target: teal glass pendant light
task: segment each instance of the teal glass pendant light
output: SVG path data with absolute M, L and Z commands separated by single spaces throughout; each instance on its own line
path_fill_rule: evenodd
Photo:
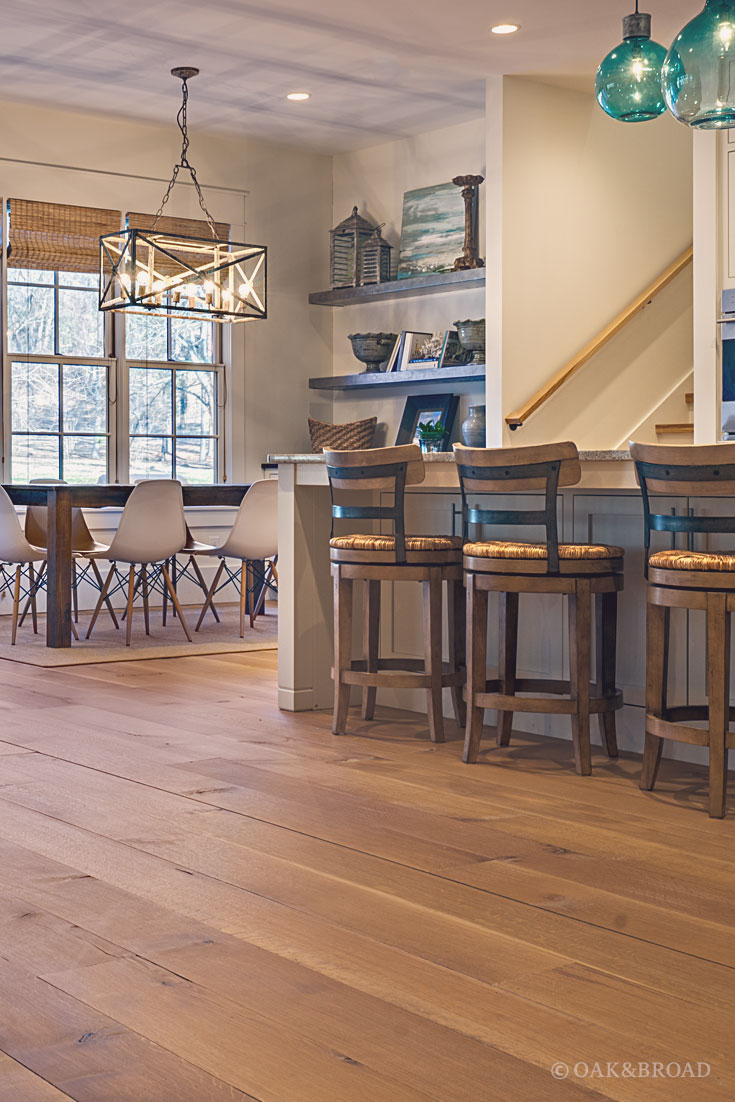
M 704 9 L 682 29 L 671 46 L 665 61 L 662 78 L 663 89 L 669 109 L 678 120 L 693 128 L 704 129 L 721 129 L 735 127 L 735 4 L 726 0 L 707 0 Z
M 636 0 L 636 12 L 623 19 L 623 41 L 604 58 L 597 71 L 595 85 L 596 98 L 603 110 L 614 119 L 625 122 L 644 122 L 656 118 L 665 112 L 666 106 L 661 85 L 661 73 L 667 50 L 651 39 L 651 15 L 638 12 L 638 0 Z

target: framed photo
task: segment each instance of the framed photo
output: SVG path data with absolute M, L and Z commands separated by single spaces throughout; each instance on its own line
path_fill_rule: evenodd
M 444 342 L 439 366 L 443 367 L 458 366 L 462 366 L 470 362 L 473 354 L 462 347 L 456 330 L 446 330 Z
M 448 451 L 459 400 L 458 396 L 453 394 L 412 395 L 406 399 L 403 415 L 396 439 L 396 444 L 419 443 L 418 425 L 421 423 L 441 421 L 445 428 L 444 439 L 440 450 Z
M 451 271 L 456 258 L 462 254 L 465 232 L 465 207 L 461 189 L 450 182 L 409 191 L 404 194 L 400 248 L 397 278 L 401 279 L 434 272 Z

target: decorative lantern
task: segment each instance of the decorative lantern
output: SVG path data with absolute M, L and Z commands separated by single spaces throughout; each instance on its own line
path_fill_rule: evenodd
M 362 248 L 359 267 L 359 281 L 361 285 L 383 283 L 391 280 L 391 256 L 392 246 L 383 239 L 380 233 L 382 226 L 378 226 Z
M 358 208 L 354 205 L 351 216 L 343 221 L 331 231 L 331 248 L 330 252 L 331 268 L 331 288 L 358 286 L 360 276 L 360 259 L 363 246 L 372 235 L 376 227 L 358 214 Z

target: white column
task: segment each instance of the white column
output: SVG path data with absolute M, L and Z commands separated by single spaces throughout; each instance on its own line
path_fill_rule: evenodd
M 333 650 L 332 635 L 332 596 L 329 558 L 330 500 L 323 468 L 315 467 L 313 472 L 305 468 L 300 473 L 297 464 L 280 464 L 279 469 L 279 547 L 278 704 L 281 709 L 295 711 L 331 708 L 333 701 L 331 667 Z M 312 479 L 315 484 L 304 484 Z
M 720 414 L 721 368 L 716 318 L 719 314 L 721 226 L 719 214 L 718 132 L 693 131 L 693 355 L 694 377 L 694 443 L 699 444 L 718 442 L 721 434 Z
M 486 269 L 486 415 L 487 419 L 486 438 L 487 446 L 495 447 L 503 444 L 505 427 L 504 418 L 505 414 L 502 379 L 502 235 L 503 183 L 502 179 L 503 95 L 503 78 L 498 76 L 486 79 L 486 179 L 484 184 L 486 211 L 485 225 L 486 229 L 485 253 Z

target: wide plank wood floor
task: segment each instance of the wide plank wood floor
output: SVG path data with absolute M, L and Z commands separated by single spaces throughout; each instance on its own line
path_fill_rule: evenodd
M 707 819 L 704 771 L 665 761 L 658 791 L 639 793 L 635 757 L 609 762 L 597 748 L 591 779 L 574 775 L 569 743 L 518 735 L 505 750 L 486 740 L 477 766 L 462 765 L 458 740 L 433 747 L 419 718 L 380 710 L 373 724 L 351 718 L 354 734 L 335 740 L 324 713 L 293 715 L 276 710 L 274 653 L 251 653 L 44 670 L 0 661 L 0 1102 L 73 1099 L 83 1102 L 203 1102 L 252 1098 L 261 1102 L 532 1102 L 576 1100 L 731 1100 L 735 1095 L 732 1031 L 735 1009 L 734 814 L 721 823 Z M 622 1074 L 625 1064 L 710 1064 L 711 1073 L 696 1080 Z M 556 1080 L 549 1069 L 558 1062 L 590 1072 Z

